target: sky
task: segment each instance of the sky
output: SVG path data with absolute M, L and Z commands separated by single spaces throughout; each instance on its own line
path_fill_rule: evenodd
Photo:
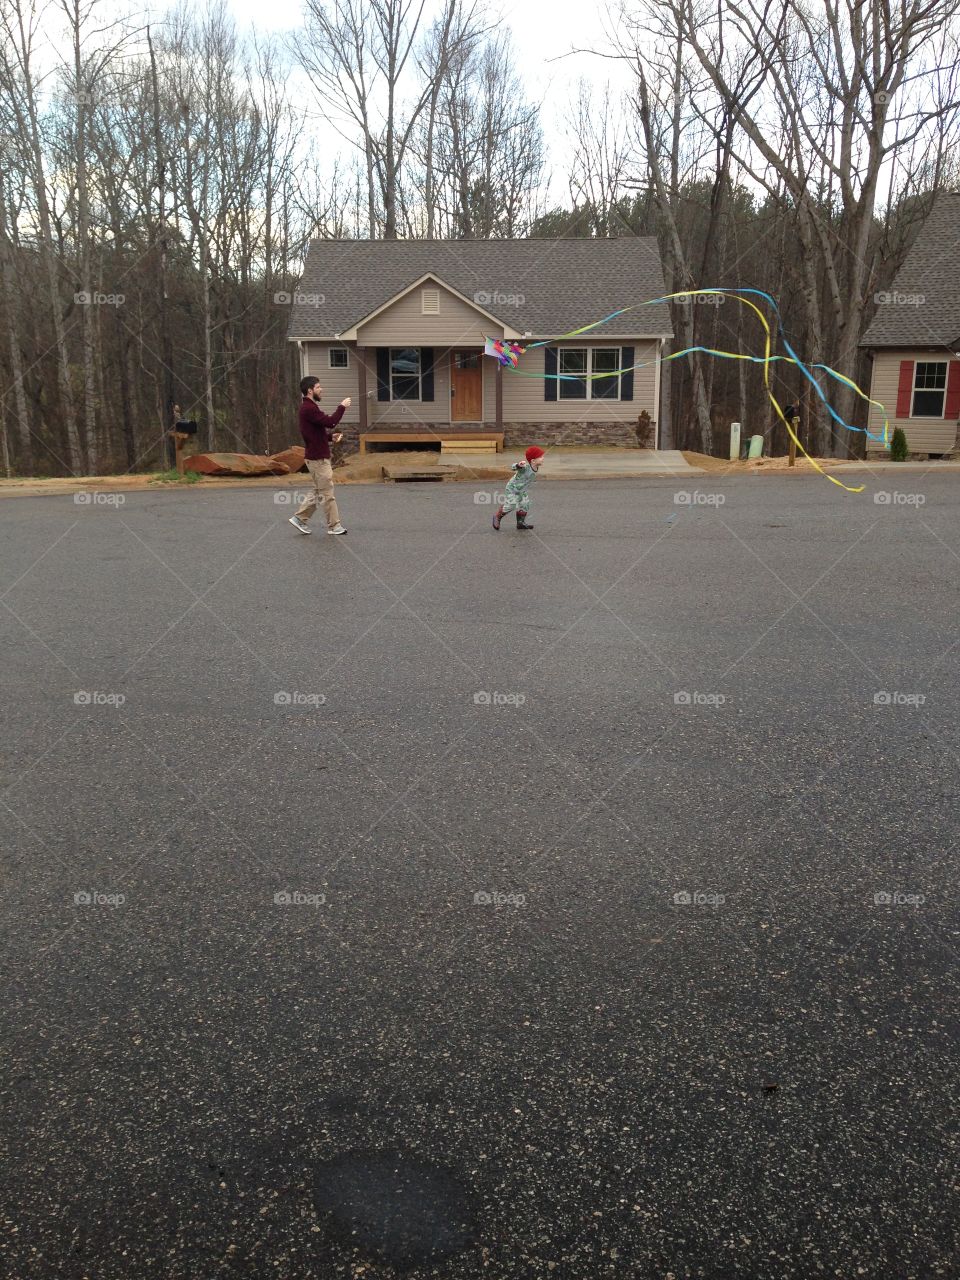
M 612 52 L 603 31 L 609 21 L 606 4 L 572 0 L 518 0 L 510 4 L 493 4 L 491 12 L 504 14 L 504 24 L 510 31 L 516 62 L 531 99 L 541 103 L 541 121 L 548 149 L 548 167 L 553 175 L 548 189 L 553 202 L 567 204 L 566 155 L 571 143 L 564 119 L 569 105 L 576 97 L 578 80 L 582 78 L 591 84 L 599 97 L 608 81 L 619 91 L 628 87 L 628 71 L 621 63 L 584 53 L 571 54 L 571 49 L 591 47 Z M 303 0 L 226 0 L 239 27 L 253 26 L 260 31 L 300 30 L 303 22 Z M 427 0 L 427 12 L 439 7 Z

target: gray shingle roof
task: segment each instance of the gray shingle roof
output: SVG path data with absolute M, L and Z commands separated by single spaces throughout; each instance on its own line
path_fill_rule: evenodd
M 608 240 L 580 238 L 499 240 L 311 241 L 302 279 L 294 297 L 289 332 L 291 338 L 326 338 L 345 331 L 429 272 L 471 300 L 477 295 L 488 295 L 490 302 L 477 298 L 478 305 L 517 331 L 540 337 L 556 336 L 599 319 L 617 309 L 662 296 L 665 291 L 658 247 L 654 236 Z M 592 332 L 606 336 L 673 336 L 667 303 L 633 312 Z
M 952 350 L 960 337 L 960 193 L 941 192 L 937 197 L 889 291 L 880 295 L 877 312 L 861 341 L 861 346 L 877 348 L 896 347 L 946 347 Z

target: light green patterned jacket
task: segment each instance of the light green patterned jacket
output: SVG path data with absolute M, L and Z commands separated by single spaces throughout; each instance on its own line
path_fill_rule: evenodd
M 505 487 L 505 497 L 504 510 L 509 511 L 515 508 L 525 511 L 529 511 L 532 500 L 529 493 L 530 487 L 537 474 L 536 470 L 525 460 L 514 464 L 514 473 Z

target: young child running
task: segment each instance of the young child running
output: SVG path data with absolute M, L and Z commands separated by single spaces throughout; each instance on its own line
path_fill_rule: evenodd
M 515 463 L 513 467 L 513 475 L 506 485 L 504 502 L 493 515 L 492 525 L 495 530 L 499 530 L 502 517 L 515 509 L 517 528 L 521 530 L 533 529 L 534 526 L 525 520 L 531 506 L 529 490 L 542 463 L 545 451 L 537 446 L 531 446 L 526 450 L 525 461 Z

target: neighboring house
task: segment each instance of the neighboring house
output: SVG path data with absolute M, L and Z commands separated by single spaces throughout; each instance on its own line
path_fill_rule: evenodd
M 960 193 L 939 193 L 889 292 L 877 294 L 878 309 L 860 344 L 872 354 L 871 397 L 885 404 L 891 431 L 902 426 L 910 452 L 940 456 L 955 449 L 960 415 Z M 883 414 L 871 405 L 869 413 L 869 430 L 882 435 Z M 867 439 L 868 454 L 884 448 Z
M 331 408 L 348 394 L 354 401 L 342 420 L 346 440 L 352 443 L 360 433 L 378 431 L 431 432 L 438 437 L 484 431 L 503 432 L 506 446 L 557 441 L 638 445 L 637 422 L 644 411 L 655 426 L 651 445 L 659 440 L 660 348 L 673 335 L 667 303 L 640 308 L 585 335 L 531 350 L 514 372 L 482 354 L 485 337 L 525 342 L 553 338 L 603 318 L 615 310 L 662 296 L 665 290 L 655 238 L 626 238 L 616 240 L 312 241 L 300 285 L 293 297 L 289 337 L 298 344 L 302 373 L 320 377 L 324 404 Z M 544 379 L 544 373 L 570 374 L 569 379 Z M 582 375 L 609 371 L 611 376 L 590 379 Z M 614 372 L 639 365 L 633 372 Z

